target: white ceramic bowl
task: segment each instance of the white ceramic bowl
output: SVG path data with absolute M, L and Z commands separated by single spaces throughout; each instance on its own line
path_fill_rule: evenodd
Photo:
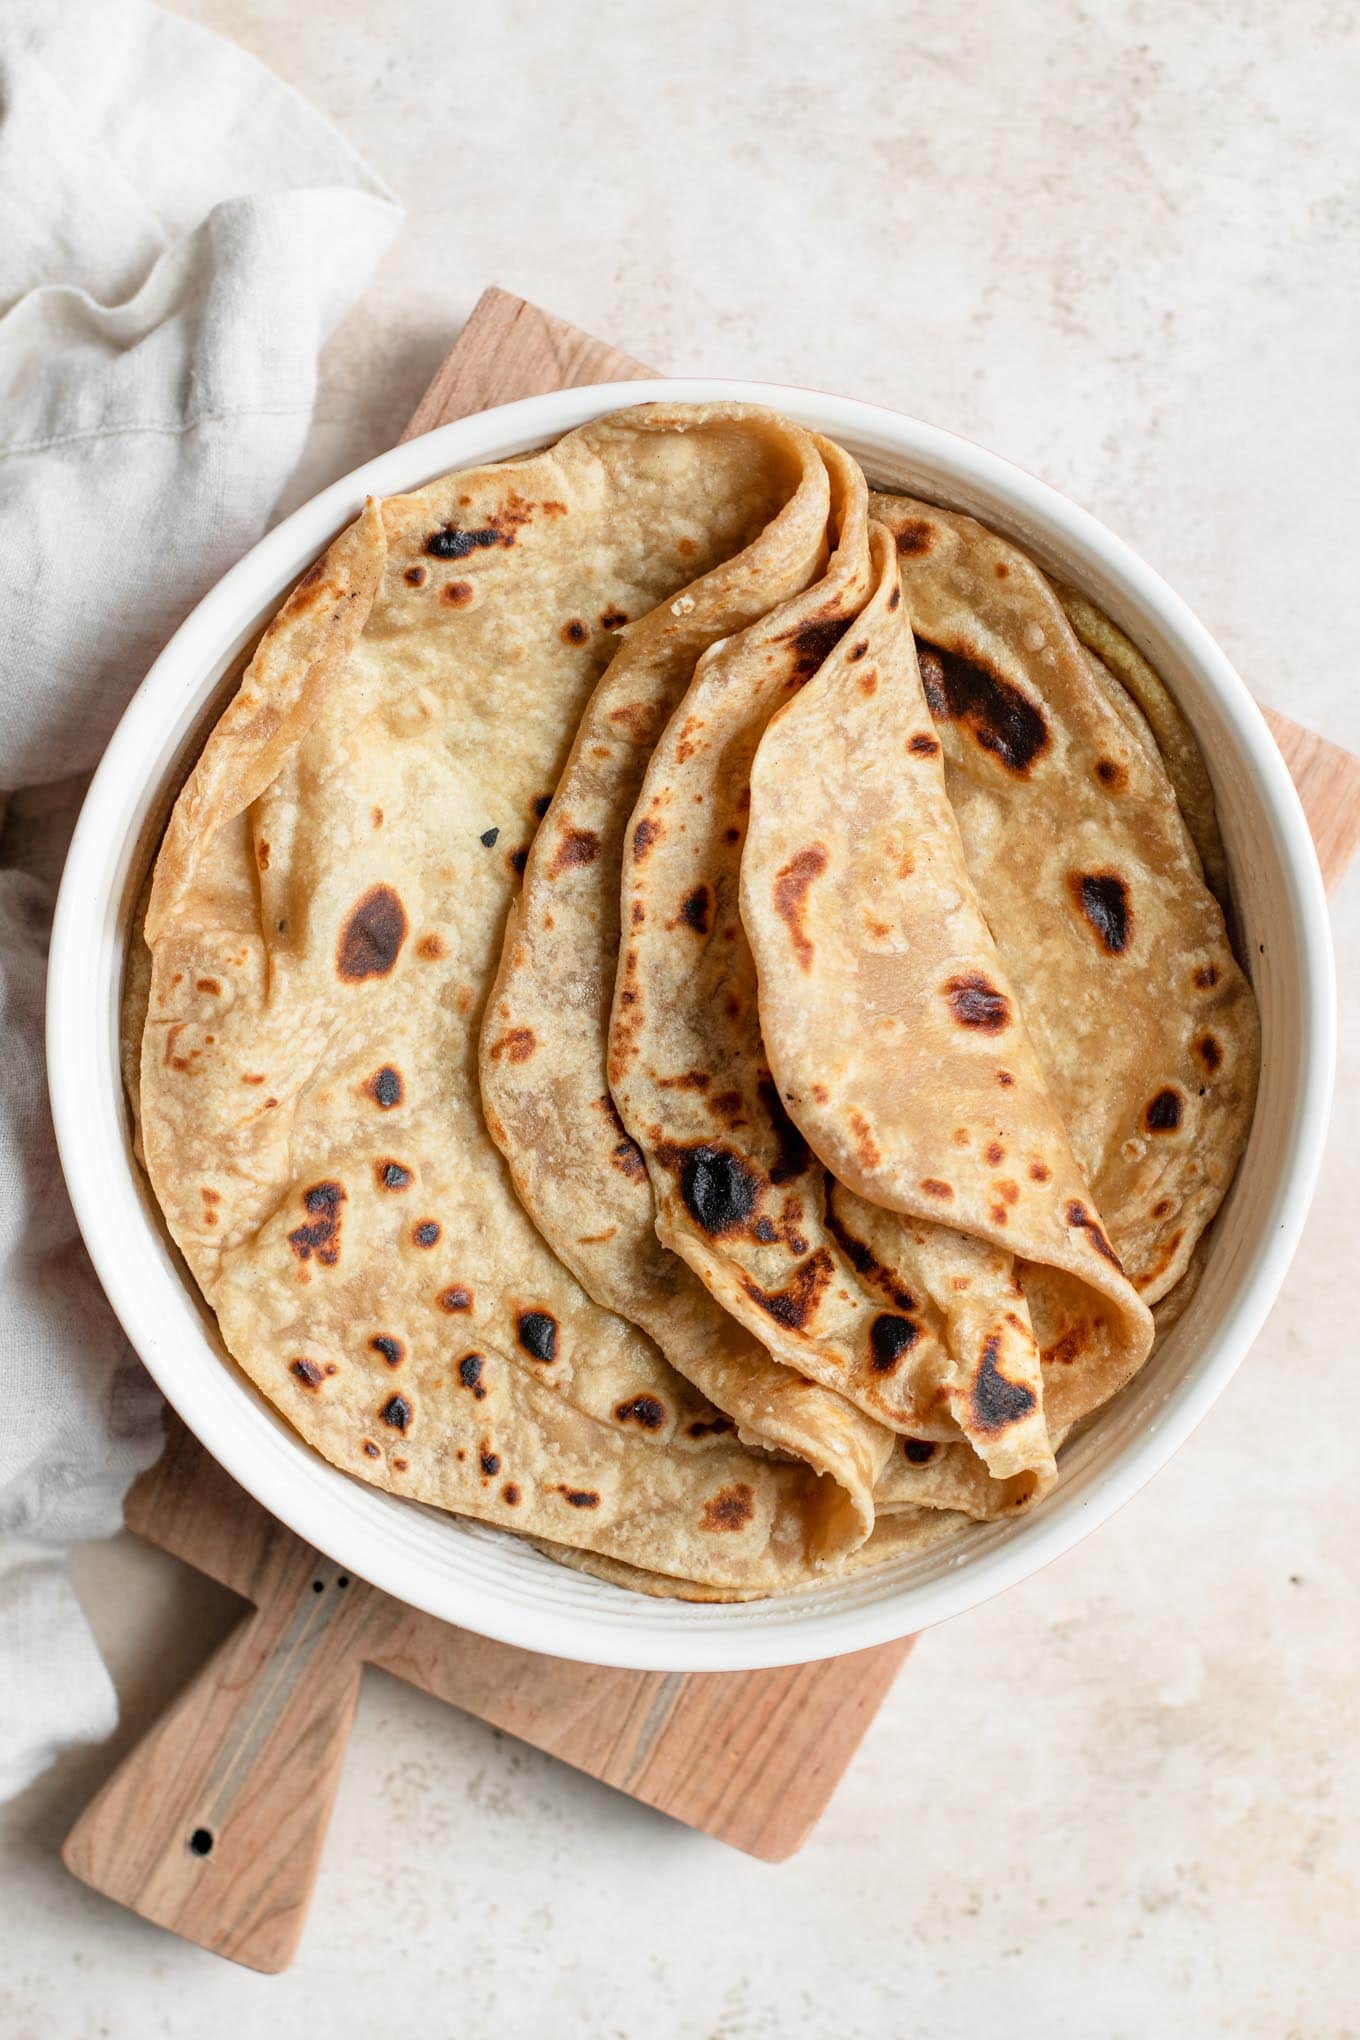
M 197 607 L 157 660 L 119 725 L 87 798 L 69 854 L 51 947 L 48 1060 L 57 1137 L 75 1211 L 99 1276 L 132 1342 L 183 1419 L 235 1479 L 302 1537 L 362 1577 L 441 1618 L 506 1642 L 582 1661 L 643 1668 L 729 1670 L 807 1661 L 884 1642 L 954 1615 L 1028 1575 L 1096 1527 L 1158 1470 L 1220 1393 L 1258 1333 L 1292 1256 L 1313 1190 L 1330 1099 L 1334 1057 L 1334 979 L 1324 895 L 1310 834 L 1286 768 L 1241 679 L 1183 602 L 1115 536 L 1052 489 L 975 445 L 881 408 L 782 386 L 691 380 L 593 387 L 527 399 L 442 428 L 388 452 L 317 496 L 259 543 Z M 1057 1491 L 1023 1520 L 967 1528 L 956 1541 L 843 1585 L 753 1605 L 705 1607 L 626 1594 L 552 1564 L 519 1540 L 392 1497 L 336 1470 L 311 1452 L 233 1366 L 157 1220 L 134 1167 L 119 1073 L 118 1011 L 131 906 L 181 775 L 222 705 L 224 679 L 294 578 L 357 513 L 367 495 L 409 491 L 445 471 L 534 450 L 585 421 L 629 403 L 760 401 L 834 438 L 858 458 L 872 481 L 975 513 L 1088 594 L 1130 635 L 1169 684 L 1192 724 L 1212 772 L 1247 961 L 1262 1013 L 1265 1057 L 1250 1147 L 1215 1228 L 1199 1293 L 1156 1357 L 1065 1453 Z

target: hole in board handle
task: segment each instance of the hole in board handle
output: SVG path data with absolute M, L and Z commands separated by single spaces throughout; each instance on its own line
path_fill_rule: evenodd
M 207 1829 L 199 1826 L 190 1836 L 188 1845 L 192 1853 L 200 1857 L 206 1857 L 211 1853 L 214 1845 L 214 1835 Z

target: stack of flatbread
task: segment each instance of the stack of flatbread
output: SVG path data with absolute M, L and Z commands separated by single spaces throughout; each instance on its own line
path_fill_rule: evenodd
M 649 1592 L 747 1598 L 834 1578 L 961 1524 L 1032 1509 L 1052 1485 L 1066 1434 L 1130 1380 L 1197 1274 L 1198 1248 L 1246 1144 L 1259 1062 L 1255 1005 L 1224 928 L 1224 864 L 1204 762 L 1160 680 L 1109 621 L 975 521 L 871 490 L 842 449 L 761 408 L 645 406 L 595 421 L 541 454 L 442 478 L 412 496 L 371 503 L 285 601 L 180 795 L 157 860 L 126 1004 L 131 1099 L 154 1193 L 234 1360 L 316 1451 L 384 1489 L 516 1531 L 608 1578 Z

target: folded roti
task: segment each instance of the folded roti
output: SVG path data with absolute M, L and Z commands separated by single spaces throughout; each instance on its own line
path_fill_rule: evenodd
M 1255 999 L 1232 950 L 1220 903 L 1206 883 L 1222 862 L 1204 763 L 1162 684 L 1117 631 L 1087 605 L 1076 605 L 1082 643 L 1050 584 L 1024 554 L 970 518 L 907 499 L 876 495 L 873 513 L 893 531 L 922 674 L 969 875 L 1023 1009 L 1041 1066 L 1114 1249 L 1143 1302 L 1154 1306 L 1180 1282 L 1230 1183 L 1250 1131 L 1261 1051 Z M 1049 1389 L 1050 1417 L 1069 1422 L 1088 1407 L 1068 1356 L 1089 1331 L 1080 1321 L 1062 1335 L 1063 1366 Z
M 915 1206 L 892 1210 L 854 1152 L 819 1143 L 776 1067 L 738 898 L 754 757 L 814 701 L 833 700 L 807 739 L 780 745 L 775 774 L 783 810 L 796 818 L 828 798 L 845 836 L 895 873 L 913 860 L 922 809 L 910 772 L 933 789 L 946 849 L 917 881 L 915 898 L 967 925 L 952 952 L 959 1010 L 970 1013 L 980 984 L 996 1004 L 1013 1008 L 961 863 L 897 585 L 895 550 L 881 531 L 868 554 L 862 525 L 847 540 L 860 548 L 839 600 L 834 560 L 826 581 L 707 653 L 652 758 L 630 826 L 608 1076 L 624 1122 L 648 1162 L 662 1240 L 688 1261 L 723 1305 L 786 1362 L 904 1436 L 891 1495 L 986 1516 L 1031 1500 L 1053 1476 L 1053 1456 L 1042 1404 L 1039 1354 L 1011 1240 L 1052 1262 L 1056 1292 L 1103 1304 L 1103 1349 L 1126 1374 L 1146 1355 L 1152 1324 L 1117 1270 L 1017 1016 L 1005 1043 L 1025 1100 L 1027 1164 L 1043 1173 L 1016 1214 L 1009 1174 L 976 1155 L 989 1184 L 969 1200 L 939 1149 L 939 1101 L 971 1086 L 978 1042 L 984 1044 L 987 1088 L 997 1090 L 991 1027 L 960 1027 L 912 1064 L 934 1112 L 922 1125 Z M 804 1005 L 805 1099 L 834 1096 L 838 1055 L 861 1031 L 852 982 L 890 954 L 899 932 L 859 907 L 843 927 L 838 965 L 813 981 L 829 998 Z M 770 869 L 771 915 L 797 959 L 788 990 L 795 1006 L 805 990 L 799 908 L 829 854 L 816 827 Z M 864 1151 L 873 1145 L 868 1121 L 852 1112 L 845 1131 Z M 898 1054 L 918 1055 L 920 1030 L 898 1027 Z M 1079 1199 L 1088 1228 L 1051 1221 Z M 906 984 L 882 982 L 885 999 L 906 995 Z M 855 705 L 871 712 L 860 744 Z
M 767 726 L 751 770 L 749 824 L 741 870 L 741 911 L 759 973 L 760 1020 L 765 1047 L 784 1106 L 822 1163 L 863 1200 L 899 1217 L 913 1242 L 912 1275 L 943 1319 L 951 1408 L 965 1437 L 989 1464 L 988 1437 L 1052 1421 L 1039 1355 L 1078 1322 L 1088 1330 L 1064 1377 L 1064 1389 L 1095 1406 L 1131 1376 L 1149 1352 L 1153 1321 L 1123 1274 L 1035 1052 L 1024 1006 L 1006 972 L 969 875 L 900 592 L 895 541 L 881 524 L 873 528 L 879 586 L 853 632 Z M 1018 1316 L 1028 1336 L 1004 1337 Z
M 342 1468 L 394 1492 L 715 1590 L 771 1590 L 803 1579 L 817 1558 L 864 1535 L 843 1484 L 738 1442 L 732 1420 L 668 1365 L 651 1338 L 589 1296 L 527 1218 L 480 1112 L 476 1046 L 508 908 L 582 711 L 616 646 L 615 632 L 757 544 L 818 469 L 802 431 L 752 407 L 649 407 L 598 420 L 543 454 L 437 480 L 414 495 L 370 506 L 301 582 L 272 624 L 177 803 L 156 868 L 145 928 L 152 974 L 140 1069 L 141 1131 L 149 1174 L 170 1227 L 239 1364 L 309 1443 Z
M 1091 656 L 1086 663 L 1095 683 L 1140 741 L 1150 736 L 1172 787 L 1210 889 L 1225 911 L 1228 905 L 1227 867 L 1208 770 L 1188 723 L 1160 677 L 1129 639 L 1085 597 L 1062 582 L 1049 581 L 1075 635 Z
M 530 853 L 522 895 L 510 910 L 500 968 L 486 1011 L 481 1044 L 481 1088 L 487 1124 L 506 1157 L 522 1200 L 549 1244 L 596 1300 L 645 1329 L 677 1369 L 737 1423 L 740 1437 L 792 1453 L 837 1480 L 865 1535 L 874 1523 L 873 1492 L 895 1443 L 889 1431 L 840 1396 L 775 1359 L 657 1236 L 653 1194 L 641 1153 L 622 1125 L 610 1091 L 606 1062 L 609 1017 L 619 950 L 619 893 L 626 823 L 658 738 L 707 649 L 810 589 L 816 605 L 842 586 L 851 608 L 862 596 L 866 565 L 866 490 L 860 471 L 831 445 L 803 439 L 806 469 L 797 491 L 748 548 L 621 633 L 617 650 L 584 713 L 546 820 Z M 693 901 L 671 931 L 679 950 L 690 951 L 699 906 Z

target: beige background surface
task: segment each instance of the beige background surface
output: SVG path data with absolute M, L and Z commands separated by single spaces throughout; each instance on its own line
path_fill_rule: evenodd
M 304 9 L 256 0 L 181 0 L 181 11 L 240 40 L 334 116 L 408 207 L 407 231 L 329 356 L 313 445 L 290 502 L 392 441 L 482 285 L 497 279 L 665 368 L 798 381 L 879 399 L 984 441 L 1066 489 L 1128 537 L 1187 596 L 1264 698 L 1360 749 L 1355 542 L 1359 26 L 1346 0 L 944 4 L 428 5 L 342 0 Z M 293 1972 L 272 1981 L 237 1971 L 120 1913 L 65 1878 L 55 1849 L 111 1754 L 77 1753 L 4 1814 L 0 1835 L 0 2033 L 8 2040 L 292 2034 L 786 2039 L 786 2035 L 1141 2036 L 1222 2033 L 1329 2040 L 1360 2032 L 1356 1383 L 1360 1305 L 1360 1041 L 1350 1020 L 1330 1152 L 1305 1244 L 1266 1334 L 1230 1392 L 1167 1472 L 1088 1543 L 1035 1580 L 923 1641 L 811 1847 L 778 1870 L 733 1856 L 380 1677 L 369 1675 L 309 1934 Z M 126 1736 L 160 1707 L 230 1619 L 229 1597 L 127 1539 L 84 1555 L 79 1577 L 123 1694 Z M 1360 873 L 1336 901 L 1343 1021 L 1360 999 Z

